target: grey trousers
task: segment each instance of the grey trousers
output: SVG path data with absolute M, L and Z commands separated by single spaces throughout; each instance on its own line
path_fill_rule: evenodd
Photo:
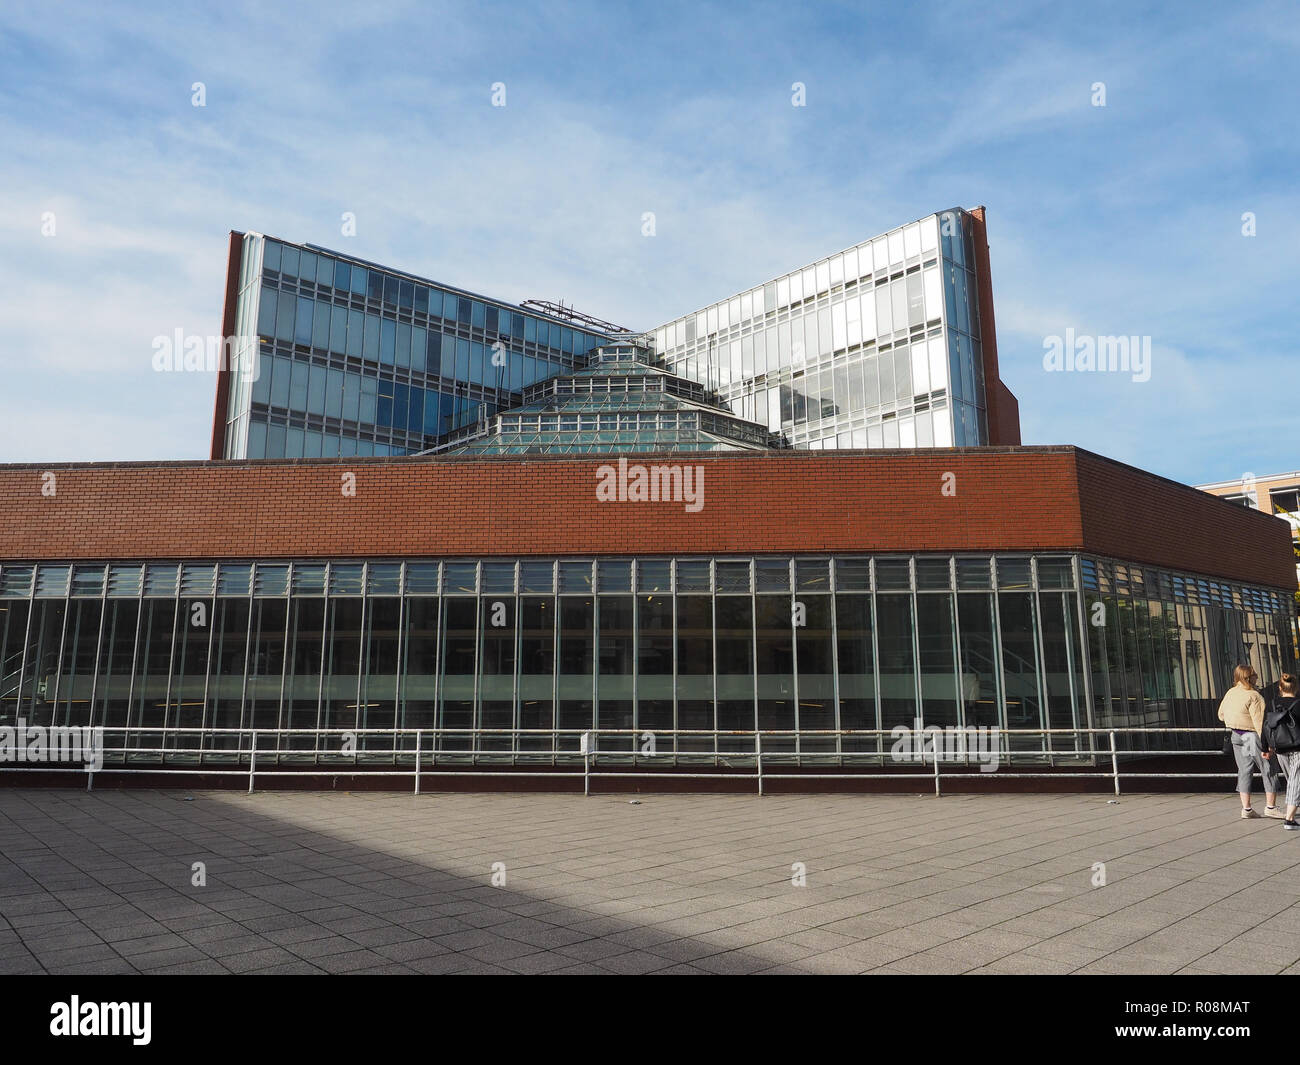
M 1278 775 L 1272 761 L 1262 758 L 1258 734 L 1253 732 L 1239 733 L 1233 731 L 1232 738 L 1233 752 L 1238 772 L 1237 792 L 1249 794 L 1252 790 L 1252 776 L 1257 767 L 1263 779 L 1264 791 L 1269 793 L 1277 791 Z
M 1287 782 L 1286 795 L 1286 803 L 1287 807 L 1300 806 L 1300 750 L 1286 752 L 1277 752 L 1276 756 L 1286 777 Z

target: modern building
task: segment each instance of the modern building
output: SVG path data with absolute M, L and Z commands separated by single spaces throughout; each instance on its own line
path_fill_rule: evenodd
M 734 412 L 782 433 L 794 447 L 811 449 L 976 446 L 1020 443 L 1018 404 L 999 374 L 985 214 L 983 207 L 968 211 L 955 208 L 934 214 L 694 312 L 648 332 L 655 348 L 676 371 L 717 391 Z
M 808 449 L 972 446 L 1020 443 L 1017 402 L 999 376 L 984 210 L 953 208 L 919 220 L 641 334 L 552 305 L 494 300 L 318 247 L 251 234 L 231 233 L 222 337 L 235 338 L 233 364 L 219 375 L 211 458 L 336 457 L 409 454 L 432 449 L 485 424 L 497 411 L 520 407 L 539 382 L 577 370 L 597 345 L 636 337 L 656 351 L 661 367 L 702 386 L 711 399 L 737 418 L 765 426 L 779 444 Z
M 0 466 L 0 736 L 7 726 L 102 726 L 116 768 L 295 767 L 566 771 L 595 759 L 638 772 L 728 771 L 781 763 L 811 774 L 888 764 L 895 728 L 991 729 L 1010 763 L 1085 766 L 1105 752 L 1107 730 L 1218 726 L 1213 711 L 1238 662 L 1250 661 L 1266 683 L 1296 664 L 1290 530 L 1274 518 L 1070 446 L 1020 447 L 1016 403 L 999 378 L 982 210 L 935 215 L 642 335 L 556 307 L 495 302 L 308 246 L 232 233 L 224 335 L 243 338 L 219 378 L 212 461 Z M 1116 749 L 1130 756 L 1188 748 L 1186 734 L 1119 732 Z
M 434 446 L 443 436 L 512 403 L 529 384 L 575 368 L 603 336 L 559 319 L 318 248 L 270 239 L 258 234 L 231 233 L 222 337 L 234 338 L 232 363 L 219 372 L 211 458 L 322 457 L 412 454 Z
M 753 764 L 760 729 L 765 756 L 814 770 L 881 763 L 891 738 L 863 731 L 934 725 L 1026 730 L 1215 725 L 1214 709 L 1237 661 L 1250 660 L 1266 682 L 1295 663 L 1289 625 L 1293 572 L 1285 523 L 1069 446 L 823 452 L 745 449 L 635 456 L 465 453 L 412 457 L 0 467 L 0 724 L 103 724 L 110 744 L 137 750 L 126 765 L 246 764 L 258 729 L 258 765 L 412 765 L 417 741 L 425 766 L 573 767 L 583 730 L 637 729 L 596 737 L 597 757 L 654 771 Z M 1003 738 L 1010 760 L 1089 760 L 1103 743 L 1090 733 L 1014 733 Z M 601 493 L 612 472 L 654 476 L 688 468 L 700 507 L 672 494 Z M 329 729 L 420 729 L 422 733 L 362 735 L 355 759 Z M 1122 734 L 1120 749 L 1161 749 L 1184 738 Z M 1115 498 L 1148 500 L 1146 508 L 1116 507 Z M 643 753 L 645 732 L 658 734 L 654 755 Z M 173 728 L 246 730 L 184 735 Z

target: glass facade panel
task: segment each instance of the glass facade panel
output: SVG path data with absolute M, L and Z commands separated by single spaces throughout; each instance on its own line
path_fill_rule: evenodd
M 1109 757 L 1108 738 L 1073 734 L 1073 729 L 1216 727 L 1216 705 L 1238 661 L 1254 661 L 1265 683 L 1295 663 L 1289 631 L 1291 598 L 1276 589 L 1243 587 L 1088 557 L 817 557 L 355 561 L 132 563 L 0 567 L 0 723 L 104 725 L 110 746 L 131 745 L 133 762 L 246 759 L 257 728 L 259 759 L 390 762 L 413 757 L 415 735 L 346 737 L 357 729 L 420 729 L 426 759 L 562 762 L 578 757 L 580 730 L 622 730 L 597 739 L 594 756 L 619 762 L 753 765 L 756 727 L 772 764 L 846 765 L 889 758 L 895 729 L 958 727 L 1015 730 L 999 741 L 1014 760 Z M 1204 748 L 1204 738 L 1156 733 L 1118 736 L 1121 752 Z M 266 734 L 275 728 L 341 730 L 329 736 Z

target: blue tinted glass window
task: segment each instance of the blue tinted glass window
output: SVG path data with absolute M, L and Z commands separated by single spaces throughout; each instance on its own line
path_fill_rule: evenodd
M 325 367 L 314 365 L 310 367 L 309 375 L 307 405 L 308 414 L 324 415 L 325 391 L 327 372 Z
M 486 315 L 486 309 L 484 305 L 478 302 L 472 301 L 471 322 L 474 327 L 481 328 L 485 327 Z
M 427 392 L 423 415 L 423 432 L 428 435 L 437 435 L 442 431 L 439 424 L 440 406 L 440 396 L 436 391 Z
M 363 354 L 366 359 L 373 361 L 378 361 L 379 351 L 380 319 L 375 315 L 365 314 Z
M 310 345 L 311 341 L 314 301 L 308 298 L 299 296 L 297 300 L 297 310 L 294 340 L 296 344 Z
M 289 343 L 293 340 L 296 299 L 288 292 L 282 294 L 277 303 L 275 334 L 275 339 Z
M 350 291 L 356 295 L 363 296 L 366 294 L 367 286 L 367 271 L 361 267 L 351 266 Z
M 397 367 L 408 367 L 410 363 L 411 335 L 411 326 L 404 323 L 397 323 L 397 334 L 395 360 Z
M 312 337 L 311 342 L 312 346 L 323 349 L 328 347 L 329 339 L 330 316 L 331 308 L 329 304 L 323 301 L 316 301 L 313 317 Z
M 458 301 L 458 309 L 457 318 L 460 322 L 469 323 L 472 317 L 472 301 L 466 298 L 461 297 Z
M 368 272 L 368 282 L 367 295 L 369 299 L 377 300 L 382 300 L 384 285 L 384 276 L 376 271 L 372 270 Z
M 423 286 L 415 286 L 414 297 L 414 309 L 417 314 L 427 314 L 429 310 L 429 290 Z
M 323 256 L 319 256 L 317 264 L 316 281 L 318 285 L 329 286 L 333 284 L 334 272 L 334 261 Z
M 289 407 L 297 411 L 305 411 L 307 403 L 308 371 L 308 366 L 296 361 L 291 363 L 291 369 Z
M 263 270 L 279 272 L 281 265 L 281 245 L 274 241 L 268 240 L 264 241 L 263 264 Z
M 443 337 L 441 333 L 430 330 L 427 335 L 426 346 L 426 371 L 431 374 L 443 374 L 440 355 Z
M 393 400 L 393 393 L 395 382 L 381 379 L 378 383 L 377 410 L 377 424 L 384 426 L 392 426 Z
M 298 249 L 284 245 L 282 252 L 281 261 L 281 272 L 283 276 L 294 278 L 298 276 L 299 253 Z
M 343 404 L 342 417 L 347 420 L 357 421 L 359 417 L 359 406 L 361 379 L 358 375 L 351 373 L 345 373 L 343 385 Z
M 394 358 L 396 323 L 388 319 L 382 319 L 381 325 L 379 360 L 383 364 L 390 365 L 394 364 Z
M 416 327 L 412 330 L 411 345 L 411 367 L 418 371 L 426 371 L 427 332 L 425 328 Z
M 270 359 L 266 357 L 258 358 L 257 367 L 258 373 L 253 383 L 252 394 L 252 402 L 266 404 L 270 397 L 270 386 L 271 374 Z
M 412 386 L 409 390 L 409 406 L 407 422 L 407 428 L 412 432 L 421 433 L 423 429 L 424 389 Z
M 378 383 L 377 379 L 367 377 L 360 380 L 360 406 L 359 421 L 368 424 L 375 424 L 377 417 L 377 399 Z M 359 454 L 368 453 L 359 450 Z
M 268 286 L 262 285 L 260 295 L 257 328 L 258 334 L 268 337 L 275 337 L 275 321 L 278 291 Z
M 409 310 L 413 307 L 414 291 L 414 286 L 412 282 L 404 281 L 400 281 L 399 285 L 398 300 L 398 307 Z
M 346 351 L 346 339 L 348 312 L 345 307 L 335 306 L 330 309 L 330 330 L 328 346 L 330 351 L 341 354 Z
M 351 283 L 351 269 L 348 263 L 338 261 L 334 261 L 334 276 L 333 287 L 339 291 L 346 292 L 350 289 Z
M 393 387 L 393 415 L 392 424 L 396 429 L 406 429 L 410 399 L 409 395 L 410 389 L 408 385 L 395 383 Z
M 397 278 L 389 276 L 384 278 L 383 293 L 383 297 L 385 305 L 391 308 L 395 308 L 397 304 L 399 282 Z
M 268 457 L 266 449 L 267 441 L 267 423 L 255 420 L 250 423 L 247 458 L 261 458 Z
M 344 371 L 332 368 L 328 370 L 326 392 L 326 415 L 337 419 L 342 417 L 342 413 L 344 393 Z
M 291 363 L 285 359 L 277 357 L 272 357 L 263 360 L 264 367 L 263 374 L 271 374 L 271 382 L 270 401 L 273 406 L 283 409 L 289 407 L 290 389 L 290 380 L 292 369 Z
M 347 329 L 346 354 L 355 357 L 361 357 L 363 350 L 363 337 L 364 317 L 363 312 L 356 310 L 347 310 Z

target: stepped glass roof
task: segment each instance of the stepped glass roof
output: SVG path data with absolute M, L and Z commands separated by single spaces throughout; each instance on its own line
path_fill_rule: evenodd
M 680 378 L 664 368 L 649 348 L 634 342 L 607 344 L 592 351 L 584 368 L 541 381 L 524 389 L 522 405 L 496 414 L 435 450 L 444 454 L 508 454 L 766 450 L 773 446 L 766 426 L 737 417 L 700 384 Z

